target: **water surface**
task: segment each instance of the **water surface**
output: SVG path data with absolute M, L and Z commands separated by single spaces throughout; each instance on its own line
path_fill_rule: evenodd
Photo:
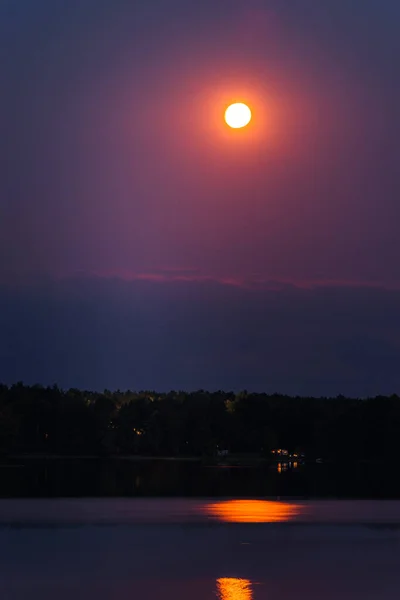
M 129 600 L 137 598 L 147 600 L 398 600 L 400 593 L 400 490 L 395 467 L 387 465 L 311 465 L 291 467 L 284 465 L 250 465 L 242 467 L 207 467 L 199 463 L 172 461 L 82 460 L 19 461 L 4 462 L 0 469 L 0 600 Z
M 392 463 L 384 464 L 355 464 L 351 462 L 336 464 L 310 464 L 302 465 L 298 463 L 252 464 L 237 466 L 206 466 L 199 461 L 102 459 L 82 460 L 78 459 L 44 460 L 20 459 L 0 464 L 0 497 L 163 497 L 219 497 L 223 496 L 329 498 L 400 498 L 400 480 L 397 476 L 397 465 Z
M 293 600 L 394 599 L 400 596 L 400 501 L 286 501 L 232 498 L 218 499 L 116 499 L 0 500 L 0 586 L 4 600 L 72 600 L 92 598 L 96 600 L 127 600 L 132 598 L 176 600 Z

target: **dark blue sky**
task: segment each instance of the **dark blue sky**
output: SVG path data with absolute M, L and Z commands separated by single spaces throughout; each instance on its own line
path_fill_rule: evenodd
M 400 4 L 394 0 L 219 0 L 196 2 L 184 0 L 4 0 L 0 5 L 0 132 L 0 379 L 8 383 L 18 380 L 93 388 L 241 388 L 294 393 L 366 395 L 399 391 L 400 325 L 400 237 L 397 230 L 400 217 L 400 78 L 398 74 Z M 236 98 L 248 102 L 253 110 L 253 126 L 237 137 L 223 123 L 224 108 Z

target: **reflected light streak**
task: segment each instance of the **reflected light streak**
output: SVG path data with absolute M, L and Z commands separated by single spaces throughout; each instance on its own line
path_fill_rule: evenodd
M 253 600 L 253 595 L 251 587 L 251 583 L 248 579 L 230 578 L 219 578 L 217 581 L 217 596 L 219 600 Z
M 300 514 L 301 510 L 300 505 L 286 503 L 275 501 L 251 500 L 230 500 L 219 502 L 206 505 L 205 512 L 210 516 L 225 522 L 248 523 L 260 523 L 285 522 L 293 519 Z

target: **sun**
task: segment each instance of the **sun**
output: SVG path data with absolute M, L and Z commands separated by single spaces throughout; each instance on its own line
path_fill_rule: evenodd
M 250 108 L 246 104 L 242 103 L 234 103 L 227 108 L 225 112 L 225 120 L 228 125 L 232 128 L 237 129 L 247 126 L 250 122 L 252 115 Z

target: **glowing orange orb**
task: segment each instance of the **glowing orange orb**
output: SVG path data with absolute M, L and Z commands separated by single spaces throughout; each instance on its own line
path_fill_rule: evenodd
M 249 124 L 252 117 L 252 114 L 250 109 L 246 104 L 242 103 L 234 103 L 227 108 L 225 112 L 225 120 L 229 127 L 236 129 L 242 128 Z

